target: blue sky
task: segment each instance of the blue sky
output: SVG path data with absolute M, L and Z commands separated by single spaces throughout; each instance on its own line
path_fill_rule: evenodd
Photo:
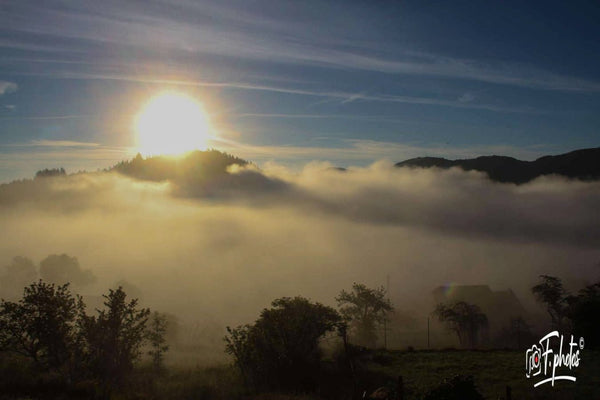
M 63 166 L 69 171 L 102 168 L 136 154 L 132 121 L 146 100 L 165 90 L 176 90 L 201 100 L 217 132 L 212 146 L 261 163 L 269 160 L 296 166 L 311 160 L 328 160 L 337 165 L 364 165 L 383 158 L 395 161 L 425 155 L 454 158 L 491 154 L 510 155 L 525 159 L 599 145 L 600 105 L 600 6 L 598 2 L 446 1 L 161 1 L 49 1 L 3 0 L 0 4 L 0 182 L 31 176 L 38 168 Z

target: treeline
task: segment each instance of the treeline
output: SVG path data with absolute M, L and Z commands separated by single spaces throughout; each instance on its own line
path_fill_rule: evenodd
M 212 178 L 226 173 L 228 167 L 234 164 L 242 166 L 247 165 L 247 161 L 226 153 L 215 150 L 199 151 L 188 152 L 184 157 L 177 158 L 165 156 L 156 156 L 144 158 L 139 152 L 132 160 L 123 161 L 108 169 L 110 171 L 115 171 L 138 179 L 154 181 L 171 180 L 179 181 L 200 180 Z
M 66 172 L 64 168 L 60 167 L 62 168 L 43 169 L 36 172 L 35 177 L 36 178 L 52 177 L 57 176 L 66 176 Z
M 66 254 L 51 254 L 46 257 L 37 265 L 29 258 L 21 256 L 17 256 L 12 259 L 11 263 L 5 266 L 0 272 L 0 296 L 11 299 L 19 297 L 22 293 L 23 287 L 39 279 L 52 283 L 64 283 L 68 282 L 77 287 L 82 287 L 94 283 L 96 278 L 92 271 L 82 268 L 77 258 Z
M 168 330 L 166 316 L 140 307 L 137 299 L 128 300 L 124 288 L 111 289 L 104 296 L 104 307 L 89 313 L 81 296 L 71 293 L 68 284 L 58 285 L 41 280 L 26 287 L 19 301 L 2 300 L 0 304 L 0 351 L 5 355 L 14 354 L 19 365 L 29 364 L 33 373 L 40 379 L 52 377 L 52 385 L 42 384 L 36 391 L 26 387 L 11 387 L 11 382 L 3 379 L 1 383 L 5 392 L 20 396 L 39 396 L 40 392 L 52 387 L 60 393 L 89 398 L 110 398 L 116 393 L 128 393 L 135 365 L 145 348 L 150 356 L 152 368 L 157 374 L 163 371 L 163 357 L 168 348 L 165 338 Z M 354 284 L 351 291 L 342 291 L 337 298 L 339 310 L 300 297 L 275 299 L 271 308 L 263 310 L 254 324 L 229 329 L 226 338 L 226 352 L 232 356 L 247 389 L 251 392 L 277 391 L 290 392 L 311 392 L 324 387 L 325 377 L 336 377 L 331 382 L 350 385 L 360 372 L 356 357 L 348 357 L 363 347 L 350 345 L 348 340 L 367 346 L 375 345 L 377 326 L 393 308 L 383 288 L 371 289 L 361 284 Z M 324 367 L 321 342 L 328 335 L 341 338 L 344 345 L 338 360 L 341 365 Z
M 0 304 L 0 351 L 14 354 L 29 361 L 32 365 L 31 372 L 53 378 L 54 385 L 63 386 L 66 390 L 85 387 L 84 397 L 108 398 L 114 390 L 123 386 L 133 370 L 134 362 L 140 357 L 142 346 L 147 344 L 155 367 L 160 368 L 164 352 L 169 349 L 165 344 L 166 320 L 164 316 L 156 312 L 152 314 L 148 308 L 140 308 L 137 299 L 128 300 L 125 292 L 121 287 L 104 294 L 104 307 L 93 314 L 88 314 L 82 297 L 71 293 L 68 284 L 58 285 L 40 280 L 24 289 L 23 297 L 17 302 L 2 300 Z M 14 388 L 17 392 L 28 388 Z
M 586 286 L 579 290 L 577 294 L 570 293 L 565 289 L 561 279 L 553 276 L 540 275 L 541 282 L 532 288 L 532 292 L 538 301 L 544 305 L 551 320 L 552 328 L 566 334 L 572 334 L 588 339 L 585 347 L 594 348 L 600 348 L 598 341 L 600 337 L 600 320 L 596 317 L 600 315 L 600 282 Z
M 589 343 L 589 347 L 598 349 L 599 345 L 595 339 L 600 337 L 600 319 L 593 317 L 600 314 L 600 282 L 583 287 L 577 294 L 570 294 L 565 288 L 561 279 L 553 276 L 541 275 L 540 282 L 531 288 L 532 293 L 538 302 L 544 306 L 550 318 L 550 328 L 566 335 L 572 334 L 581 337 L 592 339 Z M 450 332 L 455 333 L 462 348 L 475 348 L 483 341 L 489 345 L 490 340 L 487 336 L 488 318 L 478 305 L 462 301 L 438 304 L 432 314 L 442 322 Z M 522 316 L 516 316 L 509 319 L 509 324 L 500 331 L 495 341 L 491 343 L 493 347 L 514 347 L 518 349 L 526 348 L 539 339 L 533 333 L 533 329 Z
M 54 386 L 56 392 L 86 398 L 132 397 L 127 385 L 135 381 L 138 388 L 144 386 L 146 398 L 152 385 L 133 378 L 136 363 L 145 350 L 150 357 L 152 373 L 158 378 L 164 371 L 163 358 L 169 348 L 165 338 L 168 329 L 166 316 L 141 307 L 136 299 L 128 299 L 122 287 L 109 290 L 104 296 L 103 307 L 92 312 L 87 310 L 82 298 L 72 293 L 68 284 L 58 285 L 40 280 L 26 287 L 19 301 L 2 300 L 0 304 L 0 353 L 14 355 L 19 365 L 28 364 L 31 368 L 27 370 L 39 377 L 53 377 L 52 384 L 41 384 L 42 391 Z M 368 387 L 394 388 L 396 384 L 367 367 L 376 356 L 385 364 L 387 355 L 371 351 L 376 347 L 379 329 L 394 309 L 383 288 L 369 288 L 363 284 L 355 283 L 350 290 L 342 290 L 336 298 L 337 309 L 302 297 L 285 297 L 274 300 L 269 308 L 264 308 L 254 323 L 226 329 L 225 351 L 232 357 L 240 382 L 241 393 L 318 393 L 320 398 L 338 399 L 354 398 Z M 571 332 L 586 339 L 586 345 L 593 348 L 600 331 L 596 316 L 600 310 L 600 283 L 586 286 L 576 294 L 567 293 L 558 277 L 541 276 L 541 282 L 532 288 L 532 292 L 547 309 L 554 328 L 567 335 Z M 433 313 L 459 338 L 462 348 L 478 347 L 479 333 L 487 326 L 487 317 L 477 305 L 464 302 L 438 304 Z M 435 399 L 454 390 L 461 399 L 481 399 L 472 379 L 467 376 L 460 376 L 437 388 L 433 387 L 423 398 Z M 11 388 L 10 378 L 3 377 L 0 390 L 18 396 L 45 397 L 24 386 Z M 521 318 L 513 328 L 526 332 L 531 330 Z M 323 343 L 329 343 L 329 354 L 326 358 Z M 524 336 L 524 346 L 534 343 Z
M 227 329 L 228 333 L 225 338 L 227 353 L 231 355 L 243 378 L 245 385 L 254 392 L 267 392 L 318 393 L 327 398 L 353 398 L 357 392 L 359 381 L 367 379 L 367 370 L 360 365 L 360 354 L 366 352 L 366 346 L 374 346 L 377 339 L 377 330 L 393 307 L 383 287 L 372 289 L 362 284 L 354 283 L 350 291 L 342 290 L 336 298 L 338 310 L 299 296 L 292 298 L 286 297 L 274 300 L 269 308 L 263 310 L 255 323 Z M 328 338 L 339 342 L 343 345 L 334 350 L 333 362 L 324 363 L 322 342 Z

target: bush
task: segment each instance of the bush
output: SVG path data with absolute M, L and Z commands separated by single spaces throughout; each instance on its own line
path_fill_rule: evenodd
M 81 315 L 81 332 L 84 343 L 82 351 L 88 367 L 93 377 L 99 378 L 107 389 L 124 382 L 133 369 L 133 363 L 141 354 L 141 347 L 145 338 L 146 324 L 150 313 L 149 309 L 138 309 L 137 299 L 126 301 L 126 293 L 120 287 L 116 290 L 109 290 L 109 294 L 105 296 L 105 310 L 98 310 L 98 316 Z
M 263 310 L 258 320 L 252 325 L 241 326 L 234 329 L 227 328 L 229 334 L 225 337 L 226 345 L 226 352 L 232 355 L 247 383 L 259 390 L 309 391 L 315 388 L 318 381 L 322 355 L 319 346 L 319 339 L 328 332 L 337 330 L 341 323 L 341 316 L 333 309 L 318 303 L 313 303 L 302 297 L 283 298 L 273 301 L 272 308 Z
M 477 389 L 472 376 L 457 375 L 448 380 L 444 380 L 441 384 L 434 388 L 425 395 L 424 400 L 483 400 L 484 398 Z
M 58 286 L 40 281 L 25 288 L 23 298 L 16 303 L 2 300 L 0 307 L 0 350 L 9 351 L 29 358 L 38 366 L 45 370 L 53 370 L 57 372 L 68 372 L 66 368 L 72 360 L 76 345 L 76 318 L 83 308 L 81 298 L 74 297 L 68 289 L 68 284 Z

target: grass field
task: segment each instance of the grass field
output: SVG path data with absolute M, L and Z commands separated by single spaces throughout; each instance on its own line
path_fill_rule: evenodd
M 395 389 L 398 376 L 402 376 L 404 384 L 404 400 L 421 399 L 427 392 L 445 379 L 449 379 L 458 374 L 473 376 L 478 389 L 488 400 L 506 399 L 506 385 L 511 386 L 513 400 L 532 399 L 582 399 L 591 400 L 600 399 L 600 351 L 583 351 L 580 366 L 570 373 L 578 378 L 576 382 L 556 381 L 554 388 L 548 383 L 536 388 L 532 385 L 540 379 L 526 379 L 525 374 L 525 355 L 523 351 L 503 350 L 468 351 L 464 350 L 404 351 L 384 351 L 380 350 L 368 355 L 363 362 L 365 380 L 358 384 L 368 395 L 378 386 L 385 384 Z M 241 387 L 241 381 L 233 369 L 224 366 L 209 368 L 172 368 L 162 377 L 149 381 L 140 395 L 145 398 L 151 392 L 154 399 L 216 399 L 243 398 L 261 400 L 298 400 L 319 399 L 317 395 L 292 395 L 270 394 L 251 395 Z M 563 370 L 563 375 L 569 372 Z
M 424 394 L 444 380 L 459 374 L 472 376 L 480 393 L 490 400 L 505 399 L 507 384 L 511 387 L 513 400 L 534 399 L 578 399 L 593 400 L 600 399 L 600 351 L 583 350 L 579 367 L 570 373 L 578 378 L 576 382 L 557 381 L 554 387 L 546 384 L 534 389 L 534 380 L 525 378 L 525 355 L 523 351 L 495 350 L 476 351 L 456 350 L 385 351 L 381 350 L 365 354 L 361 363 L 361 379 L 358 383 L 361 392 L 371 393 L 377 386 L 386 385 L 395 390 L 398 376 L 402 376 L 404 384 L 404 400 L 422 399 Z M 348 391 L 341 386 L 348 385 L 348 380 L 331 377 L 327 394 L 318 395 L 312 394 L 298 395 L 265 393 L 253 394 L 245 389 L 236 369 L 227 365 L 210 367 L 170 367 L 161 374 L 157 374 L 147 367 L 139 367 L 132 378 L 130 386 L 121 393 L 113 393 L 112 399 L 159 399 L 163 400 L 196 399 L 214 400 L 219 399 L 285 400 L 316 400 L 324 398 L 346 398 Z M 86 398 L 93 389 L 93 382 L 83 383 L 66 393 L 61 394 L 60 386 L 48 393 L 46 384 L 38 378 L 28 378 L 28 368 L 21 364 L 16 364 L 12 363 L 3 363 L 1 382 L 4 389 L 15 386 L 25 388 L 26 398 L 34 399 L 39 398 Z M 0 399 L 25 398 L 13 391 L 11 396 L 0 388 Z M 38 386 L 30 391 L 28 385 Z M 570 374 L 564 369 L 561 374 Z
M 571 372 L 563 371 L 564 374 L 571 374 L 577 377 L 577 382 L 563 381 L 556 381 L 553 388 L 549 382 L 534 389 L 533 384 L 539 380 L 527 379 L 525 375 L 525 352 L 501 350 L 477 351 L 447 350 L 443 351 L 415 351 L 411 352 L 389 351 L 376 353 L 368 368 L 382 373 L 389 377 L 390 381 L 399 375 L 403 377 L 406 399 L 419 399 L 423 393 L 443 380 L 457 374 L 472 375 L 479 390 L 487 399 L 505 398 L 506 386 L 512 387 L 512 399 L 600 399 L 600 351 L 582 351 L 580 366 Z

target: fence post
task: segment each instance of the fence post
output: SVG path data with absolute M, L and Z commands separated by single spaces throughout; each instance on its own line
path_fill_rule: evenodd
M 506 387 L 506 399 L 508 400 L 512 400 L 512 392 L 511 394 L 512 390 L 511 388 L 508 384 Z
M 398 376 L 397 387 L 397 400 L 404 400 L 404 390 L 403 379 L 401 375 Z

